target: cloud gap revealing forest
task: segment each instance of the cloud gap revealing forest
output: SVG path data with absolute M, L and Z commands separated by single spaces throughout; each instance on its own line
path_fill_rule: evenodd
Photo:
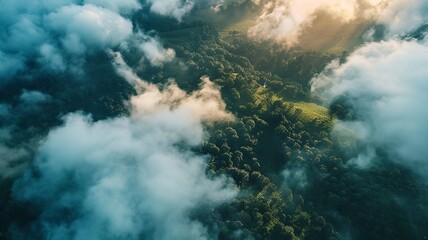
M 0 0 L 0 239 L 35 240 L 139 239 L 144 240 L 257 240 L 374 239 L 420 240 L 428 238 L 428 129 L 427 125 L 428 57 L 428 2 L 424 0 L 145 0 L 48 0 L 28 1 Z

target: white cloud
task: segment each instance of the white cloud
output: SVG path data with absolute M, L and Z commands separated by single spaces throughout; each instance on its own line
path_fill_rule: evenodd
M 194 1 L 192 0 L 147 0 L 147 1 L 151 6 L 150 5 L 150 10 L 155 13 L 160 15 L 173 17 L 177 19 L 177 20 L 181 20 L 184 15 L 188 13 L 192 10 L 194 5 Z
M 86 0 L 85 3 L 91 4 L 106 8 L 118 13 L 121 13 L 128 14 L 140 9 L 141 9 L 141 5 L 138 0 L 119 0 L 121 1 L 115 0 Z
M 5 27 L 9 26 L 18 21 L 21 17 L 25 16 L 38 18 L 38 17 L 54 11 L 61 7 L 68 5 L 81 3 L 77 0 L 46 0 L 30 1 L 22 2 L 24 1 L 4 0 L 0 0 L 0 12 L 1 26 Z
M 105 51 L 111 54 L 116 72 L 136 87 L 138 94 L 129 102 L 133 109 L 131 116 L 94 122 L 89 116 L 78 113 L 65 116 L 63 126 L 51 130 L 42 143 L 26 143 L 30 146 L 41 146 L 37 149 L 8 145 L 9 140 L 13 138 L 9 128 L 0 130 L 0 171 L 1 177 L 13 176 L 25 167 L 26 172 L 15 185 L 14 196 L 18 199 L 40 204 L 43 212 L 34 223 L 35 231 L 50 239 L 138 239 L 143 235 L 153 239 L 210 239 L 206 226 L 191 217 L 199 208 L 210 209 L 233 198 L 237 191 L 229 180 L 222 176 L 214 177 L 206 174 L 208 156 L 197 155 L 192 149 L 200 145 L 206 137 L 203 125 L 218 121 L 232 121 L 234 116 L 226 112 L 219 90 L 207 78 L 203 78 L 201 89 L 188 94 L 172 83 L 164 86 L 164 90 L 141 80 L 125 62 L 119 52 L 114 53 L 109 49 L 121 45 L 122 52 L 135 48 L 150 65 L 159 66 L 175 57 L 175 50 L 163 48 L 158 39 L 133 30 L 132 22 L 121 14 L 131 14 L 141 6 L 135 1 L 90 1 L 79 3 L 72 1 L 41 1 L 25 3 L 14 1 L 0 0 L 0 14 L 0 29 L 5 31 L 0 36 L 0 58 L 3 63 L 0 67 L 0 75 L 10 79 L 17 72 L 26 70 L 26 62 L 35 60 L 41 71 L 61 72 L 85 62 L 87 55 L 97 51 Z M 41 92 L 24 90 L 18 98 L 17 106 L 0 105 L 0 114 L 11 121 L 19 114 L 33 113 L 40 105 L 52 99 Z M 177 1 L 178 10 L 168 7 L 166 13 L 153 6 L 153 11 L 181 18 L 191 7 L 191 2 L 181 6 Z M 34 232 L 16 230 L 18 235 L 32 239 Z M 25 166 L 34 155 L 31 168 Z M 70 217 L 64 217 L 63 211 L 73 213 Z
M 388 6 L 379 14 L 378 18 L 378 22 L 384 24 L 387 28 L 389 37 L 393 36 L 398 34 L 409 33 L 415 30 L 423 24 L 428 22 L 428 2 L 424 0 L 390 0 Z
M 191 149 L 201 144 L 206 137 L 203 125 L 218 121 L 233 120 L 233 116 L 225 111 L 225 105 L 222 101 L 219 90 L 205 77 L 200 89 L 188 95 L 172 83 L 163 90 L 138 78 L 127 65 L 119 53 L 112 53 L 114 63 L 117 73 L 135 85 L 140 94 L 132 98 L 131 102 L 133 109 L 131 116 L 94 122 L 91 118 L 78 113 L 69 115 L 64 118 L 64 125 L 51 131 L 37 153 L 33 164 L 36 172 L 28 171 L 15 186 L 15 194 L 18 199 L 34 201 L 42 203 L 43 213 L 37 222 L 51 239 L 138 239 L 142 235 L 150 239 L 211 239 L 205 226 L 191 217 L 192 211 L 196 211 L 201 207 L 212 207 L 232 199 L 237 191 L 225 177 L 206 176 L 207 156 L 199 156 Z M 60 213 L 64 211 L 73 211 L 73 216 L 67 219 Z
M 291 0 L 277 0 L 266 3 L 261 15 L 257 19 L 256 25 L 249 30 L 249 35 L 254 38 L 261 39 L 272 40 L 283 43 L 291 47 L 297 43 L 304 28 L 311 26 L 319 11 L 324 11 L 335 17 L 338 21 L 347 22 L 352 20 L 362 14 L 370 14 L 366 10 L 362 13 L 360 7 L 362 3 L 372 8 L 378 7 L 380 3 L 380 0 L 370 0 L 364 1 L 354 0 L 350 1 L 334 0 L 311 0 L 307 1 Z
M 32 16 L 24 16 L 26 15 L 20 17 L 18 21 L 10 26 L 7 34 L 7 38 L 3 40 L 1 48 L 9 52 L 13 53 L 17 53 L 32 54 L 37 50 L 33 45 L 38 45 L 46 40 L 47 36 L 43 28 L 34 23 L 36 17 Z
M 124 18 L 112 11 L 89 4 L 81 6 L 73 5 L 60 8 L 58 11 L 50 14 L 45 18 L 45 22 L 48 27 L 59 34 L 60 34 L 62 43 L 65 49 L 72 53 L 80 54 L 87 51 L 92 51 L 92 49 L 103 49 L 116 46 L 129 37 L 132 33 L 132 23 L 128 20 Z
M 415 30 L 422 24 L 427 22 L 428 4 L 425 0 L 352 0 L 348 1 L 338 0 L 311 0 L 307 1 L 291 0 L 274 0 L 266 3 L 261 14 L 258 18 L 255 25 L 249 31 L 249 36 L 261 40 L 272 40 L 284 44 L 289 47 L 293 46 L 298 43 L 303 30 L 311 26 L 317 15 L 321 11 L 325 12 L 334 17 L 337 21 L 345 23 L 360 18 L 370 21 L 377 22 L 386 26 L 387 36 L 392 36 L 401 33 L 408 33 Z
M 147 60 L 151 66 L 162 67 L 164 63 L 171 62 L 175 57 L 175 51 L 170 48 L 164 48 L 162 44 L 160 39 L 156 36 L 152 36 L 144 33 L 145 32 L 138 31 L 127 41 L 122 44 L 120 50 L 124 53 L 131 55 L 136 55 L 141 56 L 138 68 L 142 68 L 145 64 Z
M 139 45 L 140 49 L 146 54 L 144 56 L 150 61 L 151 65 L 156 66 L 161 66 L 164 62 L 168 62 L 172 60 L 175 56 L 175 52 L 174 50 L 169 48 L 167 49 L 163 48 L 161 44 L 155 39 L 151 38 Z
M 428 5 L 426 1 L 413 0 L 409 1 L 397 0 L 390 0 L 386 6 L 377 14 L 376 19 L 386 27 L 386 40 L 377 43 L 373 42 L 367 43 L 352 53 L 342 65 L 336 60 L 329 64 L 323 72 L 312 80 L 312 92 L 323 100 L 326 105 L 330 105 L 337 98 L 342 98 L 352 107 L 358 117 L 356 121 L 338 121 L 333 131 L 333 135 L 339 136 L 339 142 L 343 133 L 351 133 L 352 137 L 360 145 L 356 157 L 350 159 L 349 164 L 364 168 L 372 166 L 377 160 L 376 148 L 388 153 L 391 159 L 410 167 L 422 175 L 428 170 L 428 163 L 424 157 L 428 153 L 425 146 L 428 146 L 428 129 L 424 121 L 428 116 L 428 110 L 422 106 L 428 99 L 425 93 L 428 89 L 428 82 L 426 78 L 428 72 L 425 67 L 428 62 L 428 38 L 420 41 L 412 40 L 401 40 L 401 36 L 413 32 L 428 21 Z
M 179 121 L 187 119 L 174 111 L 161 112 L 149 116 L 129 118 L 120 118 L 104 121 L 94 122 L 89 118 L 76 113 L 66 117 L 64 126 L 52 131 L 38 153 L 35 164 L 42 177 L 31 177 L 23 178 L 16 188 L 16 192 L 21 199 L 26 199 L 43 203 L 44 212 L 40 220 L 51 239 L 137 239 L 141 234 L 152 239 L 208 239 L 207 232 L 200 222 L 190 219 L 191 211 L 205 204 L 219 204 L 235 196 L 235 190 L 227 186 L 225 178 L 211 178 L 205 175 L 206 158 L 195 155 L 189 148 L 201 143 L 203 137 L 202 126 L 191 121 Z M 60 210 L 74 211 L 75 217 L 69 221 L 63 220 Z M 170 121 L 171 118 L 178 121 Z
M 426 66 L 428 62 L 428 40 L 420 42 L 412 41 L 390 40 L 377 43 L 370 43 L 352 53 L 344 64 L 340 65 L 336 62 L 331 63 L 324 71 L 324 73 L 312 80 L 312 91 L 323 97 L 327 105 L 340 96 L 345 96 L 348 102 L 354 109 L 361 123 L 355 133 L 370 133 L 360 137 L 368 143 L 368 154 L 363 153 L 360 160 L 364 157 L 373 158 L 373 152 L 369 151 L 370 147 L 385 149 L 390 153 L 391 157 L 401 163 L 415 168 L 417 172 L 424 173 L 428 168 L 428 162 L 426 161 L 428 141 L 428 128 L 426 122 L 428 115 L 428 109 L 422 105 L 428 101 L 426 93 L 428 89 L 428 70 Z
M 42 66 L 43 66 L 47 69 L 48 69 L 59 72 L 63 72 L 66 70 L 67 66 L 66 67 L 66 62 L 63 57 L 60 50 L 54 46 L 50 44 L 44 44 L 40 46 L 39 51 L 40 56 L 37 58 L 37 62 Z
M 134 115 L 149 115 L 159 111 L 163 111 L 167 112 L 172 110 L 177 113 L 177 117 L 184 116 L 184 120 L 196 123 L 201 121 L 206 122 L 210 122 L 223 120 L 234 121 L 233 115 L 225 111 L 226 105 L 222 100 L 219 88 L 206 77 L 201 78 L 202 82 L 200 86 L 200 89 L 189 94 L 182 90 L 175 83 L 168 83 L 161 91 L 157 85 L 151 84 L 140 79 L 126 63 L 119 52 L 113 53 L 113 65 L 117 73 L 135 87 L 140 94 L 132 98 L 131 102 L 134 108 Z
M 147 55 L 141 57 L 152 65 L 160 66 L 165 62 L 171 61 L 175 55 L 174 50 L 163 48 L 158 38 L 150 37 L 139 31 L 133 31 L 133 26 L 130 19 L 141 6 L 140 2 L 136 0 L 127 0 L 123 1 L 115 0 L 102 1 L 94 0 L 79 1 L 75 0 L 60 0 L 56 1 L 48 0 L 25 2 L 6 0 L 0 0 L 0 29 L 2 33 L 0 37 L 0 58 L 3 63 L 0 67 L 0 76 L 3 82 L 11 78 L 20 71 L 26 71 L 28 67 L 26 63 L 33 62 L 39 63 L 35 67 L 41 71 L 51 71 L 55 73 L 67 72 L 72 73 L 82 73 L 81 68 L 86 62 L 87 54 L 108 50 L 128 41 L 136 45 L 140 54 Z M 171 4 L 157 2 L 146 2 L 162 15 L 171 15 L 179 19 L 190 10 L 191 3 L 182 4 L 178 1 Z M 165 4 L 167 10 L 161 12 L 161 4 Z

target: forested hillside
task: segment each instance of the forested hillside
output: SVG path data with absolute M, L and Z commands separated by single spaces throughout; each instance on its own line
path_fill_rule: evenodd
M 375 59 L 395 51 L 381 45 L 393 41 L 391 49 L 409 49 L 410 53 L 424 52 L 418 46 L 426 46 L 424 26 L 390 41 L 385 23 L 359 17 L 356 22 L 346 21 L 342 26 L 329 9 L 321 9 L 317 22 L 303 32 L 302 45 L 291 46 L 294 39 L 253 36 L 262 33 L 253 26 L 266 20 L 279 4 L 263 6 L 267 1 L 202 1 L 193 5 L 188 2 L 173 11 L 158 10 L 155 1 L 134 2 L 138 5 L 100 5 L 94 1 L 71 4 L 47 13 L 26 22 L 34 25 L 34 41 L 41 41 L 36 51 L 25 41 L 17 48 L 9 42 L 20 40 L 10 19 L 0 26 L 9 32 L 0 36 L 0 58 L 5 66 L 0 71 L 0 124 L 0 215 L 0 239 L 218 239 L 227 240 L 272 239 L 310 240 L 321 239 L 426 239 L 428 235 L 428 188 L 423 170 L 426 157 L 418 152 L 409 155 L 406 146 L 422 146 L 425 142 L 425 130 L 420 130 L 421 137 L 407 143 L 379 126 L 377 120 L 393 119 L 400 115 L 402 104 L 390 105 L 386 99 L 405 87 L 396 82 L 370 91 L 369 83 L 360 80 L 373 75 L 382 79 L 371 62 L 387 65 L 397 56 L 405 58 L 403 53 Z M 80 33 L 85 18 L 79 19 L 84 11 L 114 20 Z M 421 125 L 419 112 L 403 112 L 416 122 L 400 122 L 417 131 Z M 318 43 L 308 44 L 330 20 L 337 21 Z M 89 33 L 99 27 L 106 31 L 99 35 L 118 33 L 101 40 Z M 126 30 L 108 29 L 116 23 L 129 31 L 127 37 L 120 37 Z M 373 29 L 373 36 L 369 42 L 364 34 Z M 393 68 L 380 67 L 381 71 L 392 71 L 390 77 L 394 78 Z M 331 34 L 340 34 L 338 42 L 332 42 Z M 23 20 L 28 13 L 16 7 Z M 36 25 L 43 21 L 50 24 L 47 28 Z M 415 78 L 427 75 L 419 69 Z M 368 67 L 367 73 L 353 65 Z M 14 4 L 0 0 L 0 6 Z M 379 44 L 372 53 L 370 44 Z M 63 22 L 70 14 L 71 24 Z M 382 115 L 385 108 L 392 111 Z

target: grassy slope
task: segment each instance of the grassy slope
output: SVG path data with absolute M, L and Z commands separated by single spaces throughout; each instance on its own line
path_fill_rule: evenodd
M 300 109 L 301 113 L 299 117 L 302 123 L 308 123 L 316 120 L 321 122 L 331 127 L 333 120 L 329 114 L 328 109 L 322 106 L 318 105 L 314 103 L 302 102 L 284 102 L 284 103 L 293 105 L 295 109 Z M 277 100 L 283 100 L 282 98 L 274 94 L 269 96 L 268 92 L 268 88 L 260 86 L 255 93 L 256 102 L 254 103 L 257 105 L 261 105 L 262 112 L 267 110 L 267 101 L 269 100 L 273 102 Z M 267 99 L 270 97 L 271 99 Z
M 296 102 L 298 103 L 293 103 L 295 109 L 299 109 L 302 110 L 301 116 L 300 116 L 303 121 L 306 122 L 310 122 L 317 119 L 323 122 L 328 122 L 332 121 L 328 113 L 328 109 L 322 106 L 315 104 L 316 103 Z

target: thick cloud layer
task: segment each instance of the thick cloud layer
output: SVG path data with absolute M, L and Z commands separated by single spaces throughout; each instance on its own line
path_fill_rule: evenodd
M 163 62 L 171 61 L 175 55 L 173 49 L 164 49 L 157 38 L 148 36 L 133 28 L 130 18 L 141 6 L 140 2 L 135 0 L 118 1 L 114 0 L 106 1 L 89 0 L 85 1 L 65 0 L 19 1 L 0 0 L 0 87 L 18 78 L 31 80 L 35 76 L 46 74 L 56 75 L 59 80 L 67 79 L 68 81 L 85 76 L 83 70 L 87 64 L 87 59 L 90 55 L 108 51 L 112 48 L 120 48 L 123 52 L 132 51 L 143 59 L 140 65 L 147 64 L 161 66 Z M 13 103 L 4 103 L 0 102 L 1 127 L 6 137 L 0 137 L 0 147 L 5 156 L 12 156 L 15 150 L 16 157 L 4 157 L 1 165 L 4 170 L 20 165 L 15 163 L 20 159 L 24 159 L 21 153 L 26 151 L 26 161 L 30 155 L 28 149 L 17 148 L 8 142 L 13 142 L 16 131 L 21 131 L 15 125 L 24 117 L 42 110 L 43 102 L 55 100 L 41 92 L 22 90 L 22 96 L 16 96 L 20 101 Z M 8 170 L 0 172 L 0 176 L 10 175 Z M 36 139 L 42 136 L 27 136 Z
M 1 66 L 0 73 L 3 80 L 11 79 L 17 71 L 26 69 L 27 62 L 36 59 L 42 69 L 49 70 L 64 71 L 68 68 L 67 59 L 77 54 L 81 55 L 94 49 L 98 50 L 104 47 L 112 47 L 129 36 L 132 32 L 132 24 L 114 12 L 103 8 L 88 4 L 82 5 L 76 5 L 71 1 L 46 1 L 30 4 L 21 2 L 1 1 L 3 7 L 1 11 L 1 28 L 3 33 L 0 37 L 0 55 L 7 64 Z
M 331 63 L 320 76 L 312 80 L 312 89 L 315 94 L 324 97 L 324 101 L 328 104 L 338 97 L 345 97 L 347 102 L 354 110 L 359 122 L 349 122 L 341 123 L 341 127 L 345 127 L 354 131 L 357 136 L 368 144 L 367 148 L 355 161 L 364 166 L 372 161 L 376 155 L 373 149 L 382 149 L 388 152 L 392 158 L 403 164 L 413 167 L 420 173 L 425 173 L 428 168 L 427 154 L 428 138 L 428 129 L 426 122 L 428 115 L 428 109 L 422 106 L 428 99 L 426 93 L 428 89 L 428 82 L 426 78 L 428 71 L 426 67 L 428 63 L 428 41 L 405 41 L 393 39 L 388 41 L 367 44 L 350 55 L 345 63 L 341 65 L 336 61 Z
M 142 33 L 134 30 L 130 19 L 135 12 L 143 6 L 136 0 L 118 1 L 112 0 L 108 1 L 88 0 L 83 2 L 77 1 L 38 1 L 30 3 L 5 0 L 0 0 L 0 29 L 2 33 L 0 37 L 0 59 L 2 63 L 0 67 L 0 81 L 8 81 L 18 73 L 28 70 L 29 66 L 44 71 L 81 73 L 81 69 L 85 62 L 85 56 L 122 45 L 128 41 L 127 45 L 135 44 L 141 48 L 143 54 L 148 54 L 147 58 L 152 65 L 161 65 L 163 61 L 170 61 L 174 54 L 169 50 L 164 49 L 157 39 L 152 37 L 141 37 Z M 180 6 L 167 4 L 169 11 L 180 11 Z M 157 2 L 146 2 L 160 11 L 161 7 L 155 7 L 161 3 Z M 179 18 L 177 14 L 166 12 L 164 14 Z M 181 11 L 181 17 L 188 11 Z M 35 61 L 37 65 L 29 64 Z
M 387 30 L 387 40 L 368 43 L 358 49 L 349 56 L 343 64 L 338 61 L 334 61 L 327 66 L 323 73 L 312 80 L 312 92 L 328 105 L 338 98 L 343 98 L 356 114 L 357 120 L 353 121 L 339 121 L 333 132 L 339 139 L 344 134 L 348 137 L 353 136 L 366 147 L 350 163 L 362 167 L 369 167 L 377 158 L 376 150 L 386 151 L 390 157 L 422 174 L 428 169 L 428 164 L 426 160 L 428 140 L 428 129 L 425 124 L 428 111 L 420 105 L 428 100 L 425 93 L 428 89 L 428 82 L 426 78 L 428 72 L 425 67 L 428 63 L 428 40 L 404 40 L 395 36 L 402 36 L 417 29 L 428 21 L 428 14 L 426 2 L 415 0 L 411 2 L 398 1 L 391 1 L 378 17 L 378 21 L 383 22 Z
M 175 58 L 175 50 L 162 47 L 158 37 L 152 32 L 144 32 L 133 25 L 131 19 L 138 10 L 148 5 L 152 11 L 160 15 L 180 19 L 193 8 L 193 1 L 141 1 L 131 0 L 119 1 L 111 0 L 105 1 L 91 0 L 81 1 L 65 0 L 55 1 L 47 0 L 28 2 L 0 0 L 0 88 L 24 74 L 30 80 L 35 72 L 70 78 L 87 79 L 82 84 L 94 85 L 82 70 L 96 68 L 89 60 L 101 53 L 107 53 L 117 74 L 134 86 L 137 95 L 123 105 L 132 108 L 130 116 L 117 117 L 106 120 L 94 121 L 89 114 L 81 113 L 68 113 L 63 119 L 63 126 L 48 130 L 48 136 L 28 133 L 29 140 L 17 145 L 13 135 L 14 120 L 45 110 L 42 105 L 58 100 L 40 91 L 24 89 L 6 104 L 0 103 L 1 126 L 0 131 L 0 178 L 6 178 L 24 172 L 23 176 L 15 182 L 13 193 L 15 200 L 27 202 L 41 211 L 28 229 L 21 229 L 17 226 L 10 228 L 11 238 L 19 239 L 142 239 L 215 239 L 215 226 L 206 226 L 197 220 L 197 213 L 210 214 L 214 207 L 233 198 L 237 192 L 232 182 L 223 176 L 214 177 L 206 173 L 208 156 L 201 156 L 194 151 L 206 137 L 203 125 L 219 121 L 233 121 L 233 116 L 226 111 L 219 91 L 207 77 L 203 77 L 200 89 L 189 94 L 172 83 L 159 87 L 141 80 L 132 68 L 125 63 L 122 54 L 132 54 L 133 63 L 140 71 L 147 65 L 159 67 Z M 111 62 L 104 62 L 100 68 L 107 66 Z
M 114 53 L 115 68 L 119 74 L 135 84 L 141 93 L 131 100 L 133 110 L 130 117 L 123 117 L 95 122 L 88 116 L 78 113 L 70 114 L 64 118 L 64 125 L 51 131 L 45 141 L 37 152 L 33 170 L 28 172 L 15 186 L 15 194 L 18 199 L 36 202 L 41 205 L 43 211 L 34 228 L 42 228 L 46 238 L 53 239 L 139 239 L 142 235 L 146 239 L 209 239 L 207 228 L 191 216 L 200 207 L 212 207 L 235 197 L 236 191 L 224 177 L 214 177 L 206 175 L 206 157 L 196 155 L 191 149 L 202 143 L 205 137 L 203 123 L 233 119 L 232 115 L 226 112 L 219 91 L 208 79 L 204 78 L 200 90 L 188 95 L 173 84 L 169 85 L 162 91 L 156 87 L 139 79 L 126 64 L 119 53 Z
M 298 42 L 303 30 L 311 26 L 319 13 L 322 11 L 330 15 L 338 21 L 346 23 L 358 19 L 365 19 L 384 24 L 389 35 L 393 35 L 407 31 L 415 30 L 410 26 L 419 26 L 427 20 L 428 4 L 425 0 L 362 0 L 343 1 L 339 0 L 313 0 L 309 1 L 287 0 L 277 0 L 273 1 L 268 1 L 265 5 L 261 15 L 258 18 L 254 27 L 250 28 L 249 34 L 252 38 L 263 40 L 272 40 L 284 44 L 289 47 L 296 45 Z

